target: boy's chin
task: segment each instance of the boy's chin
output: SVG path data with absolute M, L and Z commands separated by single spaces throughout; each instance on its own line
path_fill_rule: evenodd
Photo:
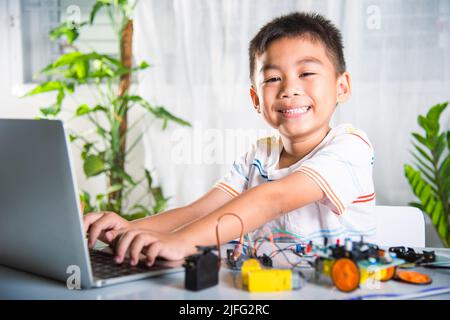
M 310 126 L 303 125 L 296 123 L 298 124 L 294 124 L 282 125 L 278 128 L 279 133 L 286 138 L 293 139 L 301 138 L 309 136 L 309 135 L 314 132 Z

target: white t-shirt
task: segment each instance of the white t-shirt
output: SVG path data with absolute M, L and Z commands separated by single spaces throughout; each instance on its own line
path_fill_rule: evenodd
M 223 191 L 233 198 L 245 191 L 258 185 L 283 178 L 293 172 L 298 171 L 307 175 L 315 181 L 323 191 L 325 196 L 322 200 L 314 202 L 285 214 L 280 218 L 269 222 L 254 232 L 254 236 L 265 234 L 269 231 L 276 234 L 280 229 L 297 237 L 297 241 L 307 242 L 312 241 L 322 243 L 324 238 L 328 238 L 328 243 L 334 242 L 339 238 L 341 242 L 348 238 L 359 239 L 363 235 L 365 241 L 371 241 L 376 231 L 374 216 L 375 196 L 372 174 L 374 155 L 372 146 L 365 133 L 349 124 L 342 124 L 330 130 L 326 137 L 307 155 L 301 160 L 287 168 L 279 169 L 278 164 L 283 146 L 280 137 L 269 137 L 258 140 L 247 153 L 234 162 L 229 173 L 216 183 L 215 187 Z

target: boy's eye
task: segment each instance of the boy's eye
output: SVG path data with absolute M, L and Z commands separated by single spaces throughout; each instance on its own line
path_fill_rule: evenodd
M 307 72 L 300 74 L 301 79 L 303 77 L 307 77 L 313 75 L 314 75 L 314 73 Z
M 281 80 L 280 77 L 271 77 L 273 78 L 269 78 L 263 81 L 264 83 L 268 83 L 275 82 Z

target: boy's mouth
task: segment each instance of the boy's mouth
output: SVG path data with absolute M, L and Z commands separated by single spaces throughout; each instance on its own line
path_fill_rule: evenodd
M 281 113 L 283 117 L 288 118 L 297 118 L 301 116 L 307 112 L 311 109 L 311 106 L 301 106 L 303 107 L 289 108 L 278 110 L 279 113 Z

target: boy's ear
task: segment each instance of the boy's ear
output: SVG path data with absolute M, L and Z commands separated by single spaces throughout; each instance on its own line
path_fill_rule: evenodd
M 337 101 L 338 103 L 346 101 L 350 96 L 351 94 L 351 80 L 350 75 L 348 72 L 344 72 L 343 74 L 338 77 L 337 84 Z
M 253 105 L 253 106 L 258 113 L 260 113 L 260 107 L 259 98 L 253 85 L 251 85 L 250 90 L 250 94 Z

